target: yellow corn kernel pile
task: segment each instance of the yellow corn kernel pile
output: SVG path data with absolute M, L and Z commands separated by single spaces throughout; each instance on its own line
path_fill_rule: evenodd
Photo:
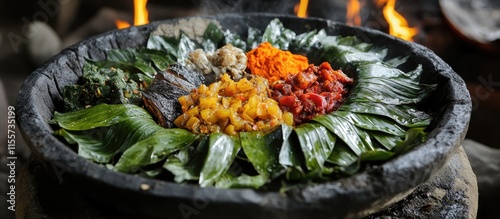
M 180 97 L 179 101 L 182 107 L 183 114 L 176 119 L 174 123 L 177 127 L 187 129 L 195 133 L 207 134 L 214 132 L 223 132 L 230 135 L 235 135 L 240 131 L 268 130 L 283 123 L 283 113 L 276 101 L 268 97 L 268 83 L 266 79 L 259 77 L 255 77 L 249 80 L 244 78 L 236 82 L 232 80 L 228 74 L 224 74 L 221 80 L 208 86 L 202 85 L 188 95 Z M 290 121 L 285 121 L 286 124 L 292 125 L 293 119 Z M 286 114 L 284 118 L 290 118 Z

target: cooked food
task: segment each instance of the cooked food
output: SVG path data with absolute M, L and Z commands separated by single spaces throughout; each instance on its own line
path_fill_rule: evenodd
M 336 71 L 332 69 L 329 63 L 324 62 L 319 66 L 309 65 L 309 67 L 301 72 L 293 75 L 289 75 L 285 81 L 281 80 L 272 85 L 272 98 L 278 102 L 281 109 L 286 112 L 291 112 L 293 115 L 294 125 L 300 125 L 320 115 L 326 114 L 338 109 L 342 103 L 346 100 L 349 92 L 349 88 L 352 86 L 353 80 L 346 75 L 340 70 Z
M 77 85 L 66 87 L 70 90 L 83 84 L 94 96 L 100 89 L 104 99 L 93 99 L 76 107 L 67 108 L 68 112 L 55 114 L 53 121 L 59 128 L 54 133 L 64 137 L 69 144 L 77 144 L 79 155 L 117 171 L 184 183 L 194 183 L 204 187 L 269 189 L 282 191 L 298 184 L 320 182 L 350 175 L 376 162 L 385 161 L 412 148 L 426 139 L 426 128 L 433 118 L 419 107 L 433 91 L 437 85 L 419 83 L 423 70 L 418 64 L 410 73 L 401 70 L 397 67 L 406 62 L 406 57 L 389 57 L 387 49 L 374 46 L 352 36 L 330 36 L 323 30 L 314 30 L 298 35 L 275 19 L 262 31 L 250 26 L 246 39 L 228 30 L 222 31 L 215 25 L 209 24 L 201 40 L 191 39 L 180 31 L 178 38 L 152 34 L 145 48 L 109 50 L 106 60 L 89 61 L 92 67 L 84 67 L 84 76 Z M 127 83 L 115 91 L 118 95 L 114 96 L 101 91 L 111 82 L 106 78 L 109 71 Z M 65 100 L 74 98 L 79 91 L 64 95 Z M 86 84 L 89 75 L 97 75 L 91 84 Z M 135 102 L 121 98 L 131 94 Z M 241 167 L 241 171 L 230 171 L 233 166 Z
M 202 72 L 206 75 L 210 74 L 214 74 L 216 79 L 220 79 L 223 74 L 227 73 L 231 75 L 234 80 L 238 80 L 242 78 L 246 67 L 247 61 L 247 57 L 242 49 L 235 47 L 231 44 L 227 44 L 211 53 L 210 51 L 206 52 L 201 49 L 197 49 L 190 53 L 186 62 L 187 68 L 195 69 Z
M 283 80 L 287 79 L 288 75 L 292 75 L 302 71 L 309 65 L 307 57 L 301 55 L 293 54 L 289 51 L 284 51 L 277 48 L 272 45 L 268 42 L 264 42 L 256 48 L 252 50 L 247 53 L 248 59 L 247 66 L 251 73 L 255 75 L 261 76 L 269 80 L 270 83 L 273 83 L 278 80 Z
M 142 92 L 142 97 L 145 107 L 149 111 L 162 127 L 169 128 L 175 127 L 173 122 L 181 113 L 181 106 L 179 103 L 178 98 L 189 93 L 192 90 L 197 88 L 200 84 L 204 83 L 204 78 L 200 73 L 189 70 L 183 66 L 176 64 L 174 64 L 164 71 L 156 75 L 155 79 L 151 85 Z
M 193 90 L 190 94 L 179 98 L 183 114 L 177 118 L 174 122 L 177 127 L 187 129 L 197 134 L 207 134 L 215 132 L 223 132 L 229 135 L 236 135 L 241 131 L 255 131 L 259 130 L 266 131 L 275 127 L 283 122 L 283 114 L 276 101 L 268 97 L 269 89 L 268 83 L 266 79 L 259 77 L 253 77 L 249 80 L 244 78 L 236 82 L 232 80 L 228 74 L 224 74 L 219 82 L 213 83 L 208 86 L 202 85 L 197 89 Z

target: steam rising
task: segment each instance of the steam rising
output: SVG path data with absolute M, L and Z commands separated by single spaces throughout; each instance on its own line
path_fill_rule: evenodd
M 284 14 L 293 14 L 293 6 L 299 1 L 283 0 L 201 0 L 200 5 L 202 9 L 202 13 L 208 15 L 212 14 L 229 13 L 237 13 L 258 12 L 262 12 Z

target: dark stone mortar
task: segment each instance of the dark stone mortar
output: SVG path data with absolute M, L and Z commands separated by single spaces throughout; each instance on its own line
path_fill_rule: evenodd
M 149 33 L 163 23 L 176 23 L 179 19 L 155 22 L 148 25 L 118 31 L 113 31 L 91 38 L 64 50 L 30 75 L 20 90 L 17 103 L 18 123 L 25 140 L 35 155 L 48 170 L 54 171 L 61 181 L 70 185 L 86 196 L 122 211 L 143 216 L 181 218 L 181 209 L 191 210 L 204 218 L 353 218 L 365 216 L 400 200 L 408 194 L 417 186 L 429 179 L 447 160 L 451 152 L 459 146 L 467 131 L 471 110 L 471 101 L 463 80 L 445 63 L 431 51 L 420 45 L 399 40 L 376 30 L 352 27 L 322 19 L 302 19 L 289 16 L 262 14 L 228 14 L 209 17 L 219 21 L 223 27 L 244 34 L 248 25 L 262 29 L 277 16 L 289 28 L 299 33 L 309 30 L 324 28 L 329 35 L 356 36 L 367 42 L 389 48 L 389 57 L 402 56 L 409 56 L 408 62 L 403 66 L 403 70 L 409 70 L 420 64 L 425 72 L 421 81 L 428 83 L 438 83 L 439 87 L 422 107 L 434 113 L 435 117 L 430 127 L 429 139 L 412 150 L 381 165 L 371 167 L 364 171 L 350 177 L 319 184 L 291 190 L 285 193 L 256 191 L 251 189 L 228 189 L 202 188 L 192 185 L 184 185 L 114 172 L 80 157 L 61 140 L 52 135 L 52 128 L 48 123 L 54 112 L 61 104 L 61 91 L 65 85 L 74 84 L 82 74 L 82 68 L 85 58 L 104 59 L 106 50 L 112 48 L 127 48 L 144 46 Z

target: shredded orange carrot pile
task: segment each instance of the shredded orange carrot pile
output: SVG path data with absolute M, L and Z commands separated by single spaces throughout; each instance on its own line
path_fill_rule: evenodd
M 268 79 L 270 83 L 272 83 L 278 80 L 285 80 L 288 75 L 293 75 L 300 72 L 308 67 L 308 61 L 307 57 L 300 55 L 293 54 L 288 51 L 284 51 L 274 47 L 268 42 L 264 42 L 256 48 L 252 50 L 247 53 L 247 66 L 253 75 L 257 75 Z

